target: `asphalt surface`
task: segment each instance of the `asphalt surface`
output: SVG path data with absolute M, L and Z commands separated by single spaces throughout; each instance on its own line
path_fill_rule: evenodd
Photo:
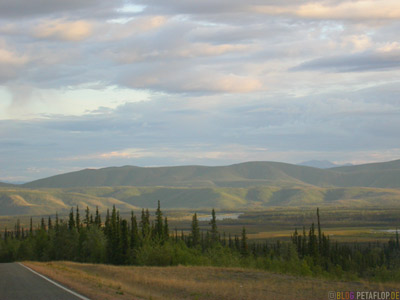
M 68 292 L 37 275 L 17 263 L 0 263 L 0 300 L 75 300 L 81 299 Z

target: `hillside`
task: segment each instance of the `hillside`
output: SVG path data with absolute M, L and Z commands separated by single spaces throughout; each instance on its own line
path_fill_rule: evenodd
M 154 186 L 177 187 L 230 187 L 273 186 L 305 186 L 334 187 L 367 187 L 390 188 L 400 188 L 400 160 L 390 162 L 322 169 L 276 162 L 250 162 L 226 166 L 213 167 L 199 166 L 157 167 L 141 167 L 129 166 L 98 169 L 87 169 L 75 172 L 58 175 L 38 180 L 22 185 L 29 188 L 60 188 L 106 186 Z
M 141 208 L 154 208 L 157 200 L 161 200 L 161 204 L 164 209 L 208 210 L 213 207 L 219 210 L 230 210 L 237 211 L 265 209 L 271 207 L 298 207 L 317 206 L 322 207 L 326 206 L 335 207 L 396 207 L 400 206 L 400 190 L 396 189 L 362 188 L 357 187 L 345 188 L 296 187 L 259 186 L 245 188 L 211 187 L 189 188 L 185 187 L 88 187 L 55 189 L 0 188 L 0 215 L 38 215 L 59 213 L 63 214 L 68 213 L 71 207 L 78 205 L 82 210 L 88 206 L 92 211 L 98 206 L 100 211 L 104 212 L 114 205 L 121 211 L 137 210 Z
M 377 206 L 394 207 L 400 206 L 400 160 L 391 162 L 341 167 L 329 169 L 321 169 L 275 162 L 251 162 L 219 167 L 194 166 L 145 168 L 131 166 L 106 168 L 95 170 L 88 169 L 42 179 L 19 186 L 0 186 L 0 215 L 47 214 L 56 212 L 65 213 L 73 206 L 78 205 L 83 208 L 88 206 L 93 210 L 97 205 L 102 212 L 113 205 L 122 211 L 154 207 L 157 200 L 161 201 L 162 206 L 166 209 L 208 209 L 212 207 L 223 210 L 252 210 L 280 206 L 333 206 L 356 207 Z

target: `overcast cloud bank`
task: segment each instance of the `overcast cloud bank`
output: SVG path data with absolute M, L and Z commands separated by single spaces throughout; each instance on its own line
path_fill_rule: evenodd
M 91 0 L 85 1 L 8 1 L 0 0 L 0 180 L 24 181 L 82 168 L 132 164 L 142 166 L 196 164 L 217 165 L 253 160 L 275 160 L 295 163 L 313 159 L 326 159 L 341 163 L 356 163 L 397 159 L 399 154 L 400 103 L 399 99 L 400 61 L 400 4 L 396 1 L 260 1 L 106 1 Z

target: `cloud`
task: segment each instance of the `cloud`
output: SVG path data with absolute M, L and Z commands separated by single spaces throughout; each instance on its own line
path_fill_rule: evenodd
M 165 91 L 172 93 L 247 93 L 264 89 L 262 83 L 256 78 L 232 74 L 225 74 L 221 72 L 203 69 L 193 70 L 189 75 L 184 68 L 175 70 L 173 73 L 169 73 L 169 69 L 174 66 L 167 65 L 162 68 L 142 70 L 143 72 L 132 74 L 127 73 L 121 81 L 131 88 L 146 89 Z M 208 75 L 212 72 L 212 76 Z
M 340 72 L 361 72 L 380 71 L 391 70 L 400 68 L 400 51 L 383 51 L 379 52 L 375 51 L 376 52 L 366 52 L 354 54 L 326 57 L 311 60 L 303 63 L 291 69 L 293 71 L 317 71 Z
M 39 38 L 45 38 L 61 40 L 70 41 L 79 41 L 84 39 L 90 36 L 92 32 L 92 26 L 89 22 L 85 21 L 67 21 L 59 19 L 57 20 L 50 20 L 43 22 L 37 26 L 34 30 L 34 35 Z
M 129 21 L 123 23 L 109 22 L 102 24 L 97 24 L 97 32 L 100 33 L 96 36 L 97 40 L 104 42 L 104 41 L 113 42 L 120 40 L 124 40 L 141 35 L 147 34 L 147 33 L 160 28 L 166 24 L 167 24 L 168 20 L 166 16 L 159 15 L 153 16 L 140 16 L 136 17 Z
M 305 0 L 256 0 L 188 1 L 138 0 L 132 8 L 127 1 L 0 0 L 0 79 L 1 87 L 0 156 L 1 168 L 15 177 L 21 175 L 30 177 L 87 167 L 125 164 L 156 165 L 195 163 L 218 164 L 258 159 L 295 162 L 313 159 L 347 160 L 372 159 L 372 153 L 389 153 L 386 157 L 397 154 L 399 135 L 399 80 L 398 71 L 400 64 L 398 1 L 344 0 L 309 1 Z
M 30 60 L 29 56 L 25 54 L 21 54 L 14 50 L 8 49 L 8 45 L 0 40 L 0 83 L 8 81 L 12 79 L 17 78 L 23 68 Z
M 19 55 L 15 53 L 5 49 L 0 49 L 0 64 L 5 65 L 15 66 L 19 66 L 23 65 L 29 61 L 29 59 L 27 56 L 23 55 Z
M 0 0 L 0 16 L 4 18 L 21 18 L 34 17 L 46 15 L 61 15 L 70 14 L 78 11 L 85 10 L 91 11 L 93 16 L 105 10 L 110 10 L 122 6 L 124 2 L 120 0 L 113 1 L 89 0 L 82 1 L 78 0 L 70 0 L 66 1 L 62 0 L 43 0 L 39 1 L 23 0 L 15 0 L 11 1 L 5 0 Z
M 341 1 L 331 4 L 331 5 L 323 3 L 313 2 L 302 5 L 297 9 L 296 14 L 301 17 L 307 18 L 322 19 L 366 20 L 377 20 L 396 19 L 400 18 L 400 7 L 398 1 L 394 0 L 377 1 L 367 0 L 359 0 L 357 1 Z

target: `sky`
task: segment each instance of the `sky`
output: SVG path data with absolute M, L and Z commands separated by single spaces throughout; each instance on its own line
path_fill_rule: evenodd
M 318 1 L 296 0 L 212 0 L 139 0 L 135 1 L 73 0 L 0 0 L 0 181 L 23 182 L 80 169 L 128 165 L 144 166 L 199 165 L 223 165 L 256 160 L 296 163 L 309 160 L 329 160 L 336 163 L 364 163 L 400 159 L 400 2 L 396 0 L 324 0 Z

